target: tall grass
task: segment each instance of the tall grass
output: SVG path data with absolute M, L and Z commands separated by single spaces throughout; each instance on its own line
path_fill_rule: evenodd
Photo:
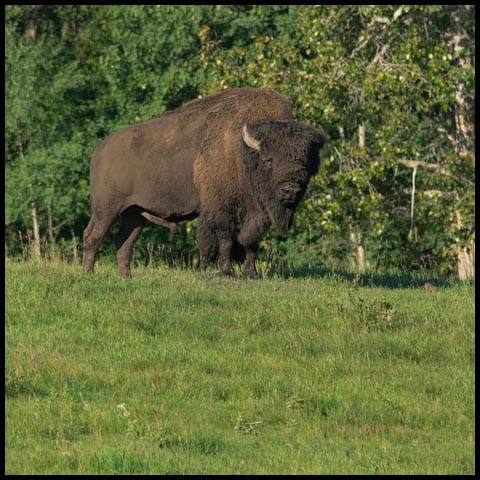
M 401 272 L 362 275 L 325 269 L 288 268 L 275 272 L 269 264 L 260 265 L 264 278 L 258 281 L 219 278 L 215 271 L 197 272 L 186 268 L 135 266 L 132 280 L 117 279 L 114 265 L 101 258 L 94 275 L 83 275 L 80 267 L 59 261 L 6 261 L 6 472 L 12 474 L 131 474 L 139 473 L 222 474 L 329 474 L 473 474 L 474 468 L 474 287 Z

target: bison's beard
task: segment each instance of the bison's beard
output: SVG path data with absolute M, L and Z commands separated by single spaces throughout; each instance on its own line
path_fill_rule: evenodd
M 294 211 L 295 211 L 294 207 L 285 207 L 281 205 L 277 205 L 275 208 L 270 210 L 269 215 L 273 225 L 276 229 L 281 235 L 285 235 L 287 233 L 293 222 Z
M 263 213 L 267 215 L 271 223 L 280 234 L 284 235 L 287 233 L 293 222 L 293 217 L 297 203 L 289 205 L 282 204 L 276 197 L 275 192 L 270 190 L 267 188 L 258 188 L 264 185 L 254 184 L 252 187 L 252 191 L 256 193 L 256 199 Z

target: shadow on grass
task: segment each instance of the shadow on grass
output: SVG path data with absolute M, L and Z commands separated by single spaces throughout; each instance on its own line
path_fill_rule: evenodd
M 450 288 L 454 286 L 462 285 L 465 283 L 455 279 L 447 279 L 433 273 L 419 271 L 391 273 L 370 272 L 358 273 L 339 268 L 330 268 L 322 266 L 292 266 L 284 268 L 271 272 L 283 278 L 330 278 L 350 283 L 353 285 L 361 287 L 379 287 L 395 289 L 414 288 L 423 288 L 427 290 L 435 288 Z

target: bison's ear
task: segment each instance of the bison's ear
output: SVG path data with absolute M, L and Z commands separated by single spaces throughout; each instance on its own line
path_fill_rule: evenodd
M 247 125 L 244 125 L 242 129 L 242 138 L 245 144 L 249 147 L 259 152 L 260 150 L 260 142 L 253 137 L 248 131 Z

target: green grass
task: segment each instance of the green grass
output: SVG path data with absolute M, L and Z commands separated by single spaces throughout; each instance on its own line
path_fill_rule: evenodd
M 306 273 L 287 278 L 271 275 L 258 281 L 221 279 L 213 271 L 197 272 L 181 269 L 136 267 L 129 282 L 116 277 L 114 266 L 100 265 L 94 275 L 82 275 L 80 268 L 58 262 L 16 262 L 6 261 L 6 470 L 8 474 L 208 474 L 470 474 L 474 473 L 474 286 L 441 284 L 430 291 L 420 288 L 392 288 L 404 284 L 402 275 L 391 275 L 381 288 L 355 278 L 332 274 L 310 275 Z M 410 284 L 421 285 L 420 277 Z

